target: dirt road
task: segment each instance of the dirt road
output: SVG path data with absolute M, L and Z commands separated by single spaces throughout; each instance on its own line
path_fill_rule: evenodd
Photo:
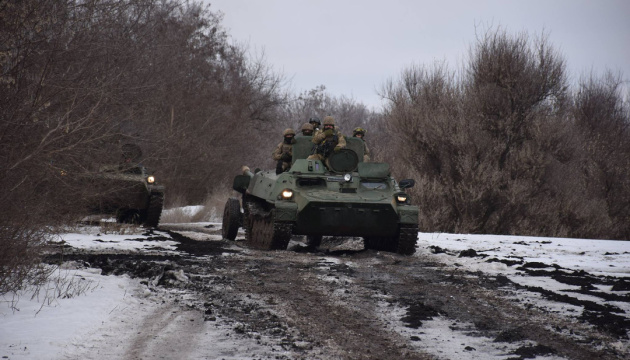
M 219 322 L 228 325 L 230 336 L 253 340 L 260 348 L 243 349 L 242 358 L 313 359 L 523 359 L 543 356 L 547 359 L 621 359 L 629 357 L 627 335 L 629 325 L 625 318 L 614 317 L 615 309 L 598 306 L 585 300 L 581 305 L 589 309 L 590 318 L 576 313 L 574 317 L 558 312 L 547 311 L 522 300 L 519 294 L 523 291 L 537 293 L 543 301 L 554 302 L 561 306 L 573 301 L 537 288 L 524 289 L 503 276 L 489 276 L 479 272 L 471 272 L 434 261 L 430 256 L 408 256 L 363 250 L 360 239 L 328 239 L 319 250 L 309 250 L 295 238 L 288 251 L 259 251 L 246 248 L 242 241 L 230 242 L 217 239 L 220 228 L 188 228 L 173 225 L 165 228 L 178 243 L 181 254 L 91 254 L 76 252 L 67 258 L 86 261 L 93 267 L 101 267 L 105 273 L 126 274 L 146 278 L 148 284 L 180 296 L 191 316 L 208 323 Z M 160 338 L 160 329 L 152 333 L 145 329 L 136 339 L 137 346 L 127 351 L 126 358 L 159 358 L 152 352 L 151 339 Z M 605 280 L 585 274 L 571 279 L 586 284 Z M 169 319 L 155 316 L 153 323 L 165 325 Z M 628 302 L 627 296 L 615 300 Z

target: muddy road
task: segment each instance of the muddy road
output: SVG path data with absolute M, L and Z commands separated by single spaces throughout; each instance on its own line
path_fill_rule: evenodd
M 235 242 L 220 240 L 220 225 L 198 226 L 169 225 L 161 228 L 179 243 L 177 252 L 160 251 L 159 247 L 148 253 L 91 253 L 79 250 L 67 251 L 65 259 L 85 262 L 91 267 L 101 268 L 104 274 L 128 275 L 145 279 L 147 284 L 171 292 L 199 322 L 228 324 L 226 336 L 246 338 L 269 350 L 263 353 L 253 349 L 242 349 L 242 358 L 311 359 L 525 359 L 538 357 L 548 359 L 629 359 L 628 340 L 629 321 L 614 304 L 630 302 L 628 292 L 623 292 L 606 305 L 553 292 L 535 286 L 527 287 L 513 283 L 505 276 L 491 276 L 438 262 L 430 255 L 403 256 L 389 253 L 363 250 L 360 239 L 326 239 L 319 249 L 309 249 L 295 236 L 287 251 L 262 251 L 246 248 L 240 236 Z M 625 281 L 556 269 L 557 281 L 580 285 L 586 295 L 599 296 L 592 289 L 601 284 L 627 286 Z M 553 271 L 541 274 L 535 263 L 526 262 L 509 266 L 519 266 L 531 276 L 554 276 Z M 548 305 L 544 307 L 523 299 L 524 291 Z M 550 311 L 554 308 L 582 307 L 585 311 Z M 145 331 L 139 341 L 151 341 Z M 140 356 L 136 352 L 128 357 L 150 358 L 155 356 Z M 445 249 L 433 248 L 434 253 Z

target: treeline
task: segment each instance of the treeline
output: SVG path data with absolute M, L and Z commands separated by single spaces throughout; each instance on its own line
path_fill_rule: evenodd
M 589 76 L 582 79 L 575 90 L 569 85 L 565 61 L 544 37 L 531 38 L 526 34 L 511 35 L 500 29 L 486 32 L 471 48 L 467 64 L 458 72 L 451 72 L 443 65 L 409 67 L 383 87 L 382 94 L 388 101 L 384 116 L 391 146 L 385 157 L 392 160 L 399 176 L 415 178 L 419 184 L 411 191 L 420 207 L 421 230 L 464 233 L 509 234 L 612 239 L 630 239 L 630 115 L 628 103 L 624 99 L 622 78 L 609 73 L 602 77 Z
M 503 31 L 490 31 L 471 47 L 469 63 L 458 72 L 450 72 L 444 65 L 408 67 L 399 78 L 384 84 L 381 94 L 388 102 L 382 113 L 373 111 L 354 98 L 330 96 L 323 85 L 296 95 L 287 91 L 284 78 L 262 59 L 250 56 L 246 47 L 234 44 L 222 26 L 220 15 L 199 3 L 180 0 L 26 0 L 0 3 L 0 193 L 0 294 L 19 287 L 25 279 L 37 279 L 39 260 L 49 235 L 85 214 L 85 200 L 94 195 L 80 175 L 120 161 L 122 144 L 138 144 L 143 151 L 143 161 L 166 187 L 166 204 L 199 204 L 210 198 L 219 203 L 230 195 L 231 180 L 243 165 L 272 168 L 271 153 L 286 126 L 297 129 L 311 117 L 333 115 L 347 137 L 357 125 L 368 129 L 367 138 L 375 160 L 390 162 L 396 178 L 413 177 L 419 182 L 411 192 L 421 211 L 420 219 L 422 231 L 438 231 L 630 239 L 630 227 L 628 105 L 622 101 L 620 77 L 585 77 L 577 90 L 568 85 L 565 62 L 544 39 L 530 39 L 526 34 L 512 36 Z
M 80 175 L 96 171 L 103 165 L 120 162 L 122 144 L 138 144 L 144 153 L 143 161 L 169 190 L 166 199 L 180 197 L 182 202 L 200 201 L 214 187 L 230 178 L 247 158 L 262 162 L 265 157 L 253 150 L 266 144 L 274 128 L 276 108 L 285 102 L 282 77 L 272 72 L 262 60 L 248 59 L 245 48 L 231 44 L 218 15 L 197 3 L 172 0 L 26 0 L 0 2 L 0 105 L 0 230 L 0 294 L 37 273 L 36 258 L 46 241 L 46 235 L 57 233 L 53 226 L 68 223 L 84 213 L 83 200 L 93 195 Z

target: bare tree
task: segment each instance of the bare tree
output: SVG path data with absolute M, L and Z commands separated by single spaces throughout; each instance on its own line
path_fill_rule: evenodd
M 168 185 L 167 198 L 182 197 L 191 202 L 201 202 L 215 184 L 225 182 L 252 144 L 262 143 L 265 132 L 255 128 L 259 125 L 272 122 L 276 107 L 283 103 L 282 78 L 265 65 L 263 59 L 253 60 L 246 58 L 244 49 L 229 44 L 227 34 L 220 26 L 221 18 L 199 3 L 173 0 L 65 0 L 26 0 L 0 4 L 0 85 L 3 110 L 0 115 L 0 200 L 5 205 L 0 211 L 0 238 L 4 249 L 0 258 L 0 292 L 14 287 L 37 267 L 37 258 L 54 224 L 62 224 L 84 214 L 95 189 L 86 186 L 84 175 L 97 170 L 102 165 L 119 161 L 121 144 L 136 143 L 144 150 L 144 163 L 158 169 L 158 178 Z
M 630 217 L 630 106 L 623 101 L 623 81 L 621 75 L 613 75 L 609 70 L 602 78 L 597 78 L 592 74 L 587 77 L 582 78 L 578 91 L 575 96 L 573 115 L 576 128 L 580 136 L 580 140 L 583 157 L 580 163 L 580 169 L 584 175 L 587 185 L 584 194 L 599 204 L 598 210 L 608 217 L 606 236 L 612 238 L 630 239 L 630 225 L 628 221 Z
M 399 79 L 385 83 L 381 95 L 389 102 L 384 115 L 389 135 L 396 172 L 401 176 L 413 176 L 420 181 L 413 193 L 421 207 L 421 227 L 429 231 L 437 231 L 599 237 L 621 237 L 606 230 L 614 224 L 624 223 L 609 214 L 606 196 L 587 196 L 594 172 L 591 158 L 582 151 L 583 137 L 593 135 L 590 129 L 586 135 L 576 130 L 572 103 L 566 79 L 564 60 L 552 49 L 545 35 L 533 40 L 525 33 L 513 36 L 499 29 L 484 34 L 471 49 L 469 62 L 460 75 L 450 72 L 440 62 L 431 68 L 416 65 L 402 71 Z M 615 86 L 597 90 L 592 90 L 608 99 L 606 107 L 612 109 L 618 97 L 612 96 Z M 617 197 L 626 195 L 619 190 L 625 185 L 615 186 L 608 187 Z M 622 125 L 624 116 L 606 117 L 614 123 Z M 582 99 L 582 108 L 592 108 L 591 114 L 601 113 L 602 109 L 595 110 Z M 613 148 L 623 147 L 621 135 L 615 138 Z M 621 157 L 615 168 L 622 169 L 627 157 Z M 598 158 L 610 157 L 613 150 L 609 149 Z M 617 206 L 617 214 L 625 213 L 625 206 Z M 619 106 L 609 114 L 623 114 Z M 617 124 L 613 133 L 624 134 Z M 588 115 L 588 119 L 597 119 L 596 115 Z M 614 176 L 624 178 L 619 171 Z

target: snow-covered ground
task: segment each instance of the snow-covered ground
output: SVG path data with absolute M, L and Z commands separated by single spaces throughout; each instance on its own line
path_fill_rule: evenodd
M 49 284 L 35 293 L 31 290 L 25 290 L 16 297 L 0 297 L 0 359 L 63 359 L 98 358 L 98 347 L 111 346 L 121 349 L 108 354 L 136 354 L 140 359 L 142 352 L 138 344 L 129 344 L 129 331 L 143 331 L 148 319 L 153 318 L 153 326 L 165 326 L 179 322 L 182 328 L 188 327 L 199 340 L 194 344 L 214 344 L 182 352 L 182 345 L 174 342 L 173 349 L 178 348 L 178 354 L 192 359 L 209 358 L 244 359 L 265 350 L 250 339 L 240 339 L 234 336 L 226 338 L 226 332 L 221 330 L 221 321 L 193 324 L 192 320 L 183 315 L 176 319 L 156 319 L 157 314 L 168 314 L 170 307 L 182 305 L 173 304 L 168 292 L 151 287 L 147 282 L 125 276 L 103 276 L 100 269 L 85 268 L 79 264 L 65 263 L 56 271 Z M 535 286 L 554 291 L 579 290 L 579 286 L 565 284 L 544 276 L 527 276 L 526 271 L 509 262 L 538 263 L 537 268 L 551 271 L 559 269 L 568 273 L 582 270 L 590 274 L 630 280 L 630 242 L 617 241 L 503 236 L 466 235 L 435 233 L 419 233 L 417 256 L 426 256 L 437 262 L 448 264 L 458 268 L 505 276 L 515 283 L 525 286 Z M 98 227 L 86 226 L 76 232 L 65 234 L 60 238 L 69 247 L 99 251 L 114 249 L 132 252 L 160 251 L 174 254 L 177 242 L 166 233 L 156 231 L 148 234 L 140 227 L 124 235 L 100 233 Z M 426 322 L 421 331 L 414 334 L 401 324 L 400 332 L 412 336 L 436 337 L 438 332 L 432 334 L 430 328 L 450 327 L 441 318 Z M 462 354 L 450 352 L 452 338 L 441 347 L 437 346 L 426 350 L 447 358 L 459 358 Z M 551 309 L 555 305 L 525 291 L 522 296 Z M 606 303 L 601 298 L 573 292 L 573 296 L 599 303 Z M 630 308 L 627 302 L 609 302 L 625 311 L 624 317 L 629 318 Z M 462 251 L 474 249 L 477 256 L 459 256 Z M 597 291 L 613 294 L 611 286 L 602 286 Z M 628 291 L 613 291 L 618 295 L 627 295 Z M 624 343 L 619 346 L 627 350 L 628 344 Z M 566 311 L 577 311 L 566 306 Z

